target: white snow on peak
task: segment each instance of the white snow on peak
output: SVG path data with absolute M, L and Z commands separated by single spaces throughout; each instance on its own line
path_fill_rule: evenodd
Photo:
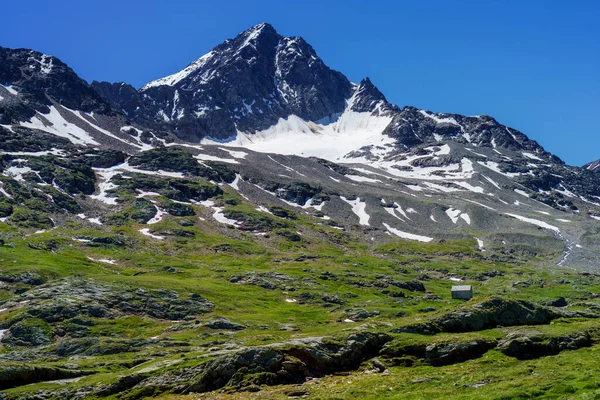
M 176 73 L 150 82 L 145 85 L 141 88 L 141 92 L 152 87 L 165 86 L 173 86 L 204 66 L 211 58 L 215 56 L 216 52 L 213 50 L 198 59 L 190 64 L 182 70 Z
M 37 62 L 40 66 L 40 70 L 42 74 L 48 74 L 52 71 L 53 63 L 53 58 L 50 56 L 43 54 L 40 59 L 38 59 L 32 56 L 29 57 L 28 60 L 29 61 Z
M 543 159 L 531 153 L 527 152 L 522 152 L 522 155 L 527 158 L 534 160 L 540 161 L 544 161 Z
M 261 23 L 251 28 L 245 32 L 244 31 L 245 38 L 244 43 L 240 46 L 240 50 L 241 49 L 248 46 L 255 47 L 256 40 L 266 25 L 265 23 Z
M 224 143 L 209 139 L 203 139 L 202 144 L 219 144 L 223 146 L 244 147 L 258 152 L 291 155 L 297 155 L 305 157 L 314 156 L 338 162 L 347 154 L 364 146 L 382 146 L 394 144 L 395 140 L 383 134 L 384 129 L 388 126 L 392 119 L 391 117 L 374 116 L 369 113 L 362 113 L 346 110 L 335 122 L 328 124 L 321 124 L 310 121 L 306 121 L 295 115 L 280 119 L 276 124 L 265 130 L 254 133 L 246 133 L 238 131 L 237 135 L 228 142 Z
M 420 113 L 424 116 L 433 120 L 438 124 L 444 124 L 442 123 L 450 124 L 458 126 L 460 126 L 460 125 L 455 119 L 451 117 L 443 118 L 438 117 L 434 114 L 428 113 L 427 111 L 423 110 L 419 110 Z

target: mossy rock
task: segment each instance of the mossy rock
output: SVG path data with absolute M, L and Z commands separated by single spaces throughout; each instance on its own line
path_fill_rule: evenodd
M 187 201 L 191 199 L 198 201 L 203 201 L 223 194 L 222 189 L 215 185 L 209 183 L 196 181 L 178 181 L 174 180 L 169 182 L 170 187 L 173 191 L 165 193 L 165 196 L 173 200 L 183 201 Z
M 130 218 L 140 223 L 147 223 L 151 219 L 157 214 L 157 209 L 152 202 L 144 198 L 138 198 L 133 201 L 131 208 L 130 214 Z
M 51 219 L 46 215 L 40 212 L 34 211 L 29 209 L 25 209 L 21 208 L 14 211 L 10 218 L 11 222 L 18 226 L 26 228 L 30 228 L 47 229 L 52 228 L 54 225 Z
M 394 329 L 395 332 L 404 332 L 426 334 L 434 334 L 444 332 L 471 332 L 503 326 L 535 325 L 546 324 L 562 315 L 557 311 L 522 300 L 509 299 L 494 297 L 483 302 L 469 306 L 464 307 L 427 322 Z
M 125 212 L 119 212 L 111 214 L 110 214 L 103 218 L 102 217 L 102 221 L 110 225 L 117 226 L 124 226 L 128 224 L 129 222 L 129 214 Z
M 302 237 L 297 233 L 289 230 L 281 229 L 283 230 L 278 230 L 277 229 L 276 234 L 285 238 L 293 242 L 298 242 L 302 241 Z
M 166 148 L 159 148 L 146 151 L 134 156 L 129 159 L 129 164 L 137 167 L 141 169 L 152 170 L 161 170 L 173 172 L 188 172 L 195 173 L 200 165 L 198 163 L 191 153 L 182 149 L 168 147 Z
M 192 216 L 197 215 L 193 208 L 187 205 L 173 202 L 170 202 L 164 206 L 165 210 L 170 214 L 174 216 L 182 217 L 187 216 Z
M 268 209 L 272 214 L 281 218 L 290 219 L 295 221 L 296 217 L 295 213 L 284 208 L 279 206 L 269 206 Z
M 236 210 L 226 210 L 224 213 L 225 217 L 234 220 L 242 222 L 242 227 L 239 229 L 255 231 L 269 231 L 278 228 L 286 228 L 290 225 L 285 222 L 276 220 L 276 219 L 261 213 L 253 213 Z
M 54 189 L 49 193 L 53 200 L 56 205 L 60 208 L 66 210 L 71 213 L 76 214 L 81 212 L 82 210 L 81 206 L 71 197 Z
M 37 346 L 52 343 L 52 329 L 48 323 L 41 319 L 37 318 L 26 318 L 12 325 L 2 340 L 3 343 L 20 346 Z
M 5 218 L 10 216 L 13 212 L 13 206 L 10 204 L 3 202 L 1 202 L 0 205 L 0 218 Z

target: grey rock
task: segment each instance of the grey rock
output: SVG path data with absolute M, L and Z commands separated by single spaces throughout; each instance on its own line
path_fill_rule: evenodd
M 246 328 L 245 326 L 237 323 L 232 322 L 226 318 L 222 317 L 212 319 L 202 325 L 208 328 L 218 330 L 242 330 Z
M 447 343 L 433 344 L 426 347 L 425 360 L 432 365 L 437 366 L 452 364 L 466 361 L 472 359 L 481 357 L 487 351 L 495 347 L 497 343 L 495 340 L 481 339 L 477 339 L 472 341 L 467 342 Z
M 522 360 L 527 359 L 535 359 L 543 356 L 554 355 L 566 350 L 574 350 L 592 345 L 592 339 L 589 333 L 585 332 L 581 332 L 557 336 L 548 336 L 523 332 L 517 332 L 510 335 L 499 343 L 498 348 L 502 353 Z

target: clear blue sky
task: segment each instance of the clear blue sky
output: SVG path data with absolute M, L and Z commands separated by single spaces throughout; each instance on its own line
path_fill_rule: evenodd
M 32 48 L 61 58 L 86 80 L 125 81 L 138 87 L 149 81 L 178 71 L 216 45 L 255 24 L 265 21 L 270 23 L 283 35 L 304 37 L 329 66 L 343 72 L 354 82 L 368 75 L 390 101 L 401 106 L 412 105 L 434 111 L 491 115 L 501 122 L 520 130 L 569 163 L 579 165 L 600 157 L 600 1 L 510 0 L 401 1 L 315 0 L 288 1 L 112 0 L 97 1 L 77 0 L 21 0 L 3 2 L 0 29 L 0 46 Z

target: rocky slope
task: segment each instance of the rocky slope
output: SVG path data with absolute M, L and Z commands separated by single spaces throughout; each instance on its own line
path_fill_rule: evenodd
M 592 162 L 583 166 L 583 168 L 588 170 L 596 172 L 600 171 L 600 160 L 599 160 Z

